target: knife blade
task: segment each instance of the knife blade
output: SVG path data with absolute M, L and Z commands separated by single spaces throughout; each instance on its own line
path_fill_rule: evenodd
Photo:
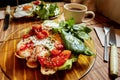
M 117 77 L 118 75 L 118 55 L 116 43 L 116 38 L 114 28 L 112 27 L 110 31 L 109 42 L 109 43 L 111 47 L 110 56 L 110 73 L 111 77 Z
M 4 31 L 8 29 L 10 20 L 10 8 L 9 4 L 6 8 L 5 16 L 4 23 Z

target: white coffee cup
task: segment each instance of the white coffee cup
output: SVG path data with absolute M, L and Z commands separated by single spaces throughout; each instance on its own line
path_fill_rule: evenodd
M 70 20 L 68 19 L 74 18 L 76 24 L 77 23 L 88 22 L 94 19 L 95 17 L 95 13 L 92 11 L 87 11 L 87 7 L 84 5 L 76 3 L 67 3 L 69 4 L 65 4 L 64 7 L 64 16 L 65 20 Z M 90 14 L 90 17 L 88 18 L 85 16 L 89 16 Z

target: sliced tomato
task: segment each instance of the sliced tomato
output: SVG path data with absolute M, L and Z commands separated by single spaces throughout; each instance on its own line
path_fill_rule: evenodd
M 32 4 L 39 5 L 41 4 L 41 1 L 37 0 L 32 2 L 34 3 Z
M 30 37 L 30 34 L 25 34 L 24 36 L 23 34 L 23 39 L 27 39 L 26 38 Z
M 28 48 L 33 48 L 34 46 L 34 44 L 31 40 L 30 42 L 25 44 L 20 47 L 20 51 L 26 50 Z
M 68 59 L 70 57 L 71 53 L 71 51 L 69 50 L 63 50 L 60 55 L 61 58 Z
M 31 36 L 35 35 L 35 32 L 32 28 L 29 33 L 30 37 Z
M 39 55 L 38 56 L 38 61 L 40 62 L 41 66 L 51 66 L 49 67 L 53 66 L 51 60 L 51 58 L 47 57 L 43 57 Z
M 36 35 L 38 39 L 42 39 L 45 38 L 45 35 L 40 32 L 36 34 Z
M 59 55 L 61 52 L 61 50 L 55 49 L 54 48 L 51 52 L 52 55 L 55 56 Z
M 52 58 L 52 60 L 50 61 L 54 62 L 54 66 L 59 66 L 63 65 L 70 56 L 71 55 L 71 51 L 67 50 L 65 50 L 61 52 L 59 56 Z
M 26 50 L 27 48 L 27 46 L 26 45 L 22 45 L 20 48 L 20 51 Z
M 42 25 L 33 25 L 32 28 L 34 30 L 37 32 L 41 31 L 42 29 Z
M 37 32 L 36 35 L 38 39 L 42 39 L 48 37 L 49 35 L 48 31 L 44 30 L 40 31 L 42 32 Z
M 26 44 L 27 48 L 33 48 L 34 46 L 34 44 L 31 40 L 30 42 Z
M 66 60 L 64 57 L 58 56 L 51 59 L 51 61 L 52 61 L 54 66 L 60 66 L 64 64 Z
M 41 31 L 43 35 L 44 34 L 47 38 L 49 36 L 49 32 L 47 30 L 43 30 Z
M 64 48 L 64 46 L 60 43 L 55 43 L 55 47 L 59 50 L 63 50 Z
M 42 39 L 48 37 L 49 36 L 49 32 L 47 30 L 43 30 L 43 29 L 42 25 L 34 25 L 32 26 L 32 30 L 31 35 L 32 33 L 33 31 L 34 33 L 32 34 L 35 34 L 36 35 L 38 39 Z
M 65 50 L 61 52 L 58 56 L 53 57 L 49 57 L 45 58 L 47 57 L 40 57 L 42 56 L 38 55 L 38 61 L 40 62 L 41 66 L 46 66 L 53 67 L 57 67 L 63 65 L 70 56 L 71 55 L 71 51 L 67 50 Z

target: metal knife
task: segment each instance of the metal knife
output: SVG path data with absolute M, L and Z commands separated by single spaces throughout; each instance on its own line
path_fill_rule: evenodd
M 9 4 L 6 8 L 5 16 L 4 23 L 4 31 L 8 29 L 10 20 L 10 8 Z
M 118 75 L 118 55 L 116 43 L 116 38 L 114 28 L 112 27 L 110 31 L 109 42 L 109 43 L 111 47 L 110 56 L 110 73 L 111 77 L 117 77 Z

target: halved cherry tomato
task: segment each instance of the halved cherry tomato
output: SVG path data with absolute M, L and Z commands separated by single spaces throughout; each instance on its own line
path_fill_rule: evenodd
M 65 50 L 61 52 L 59 56 L 52 58 L 52 60 L 50 61 L 54 62 L 54 66 L 59 66 L 63 65 L 70 56 L 71 55 L 71 51 L 69 50 Z
M 32 2 L 34 3 L 32 4 L 39 5 L 41 4 L 41 1 L 37 0 Z
M 38 39 L 42 39 L 48 37 L 49 35 L 48 31 L 44 30 L 40 31 L 42 32 L 37 32 L 36 35 Z
M 71 55 L 71 51 L 67 50 L 65 50 L 61 52 L 58 56 L 52 57 L 40 57 L 42 56 L 38 55 L 38 61 L 40 62 L 41 66 L 46 66 L 53 67 L 57 67 L 63 65 L 70 56 Z
M 64 48 L 64 46 L 60 43 L 55 43 L 55 47 L 59 50 L 63 50 Z
M 31 40 L 30 42 L 25 44 L 20 47 L 20 51 L 25 50 L 28 48 L 33 48 L 34 46 L 34 44 Z
M 40 32 L 36 34 L 36 36 L 38 39 L 42 39 L 45 38 L 45 35 Z
M 43 35 L 44 34 L 47 38 L 49 36 L 49 32 L 47 30 L 43 30 L 41 31 Z
M 47 30 L 43 30 L 42 25 L 34 25 L 33 24 L 32 29 L 38 39 L 42 39 L 48 37 L 49 36 L 49 32 Z
M 23 34 L 23 39 L 27 39 L 26 38 L 30 37 L 30 34 L 25 34 L 24 36 Z
M 34 30 L 37 32 L 41 31 L 42 29 L 42 25 L 33 25 L 32 28 Z
M 61 50 L 55 49 L 54 48 L 51 52 L 52 55 L 55 56 L 59 55 L 61 52 Z
M 70 57 L 71 53 L 71 51 L 69 50 L 63 50 L 60 55 L 60 57 L 62 57 L 66 59 L 68 59 Z
M 31 40 L 30 42 L 26 44 L 27 48 L 33 48 L 34 46 L 34 44 Z
M 43 57 L 38 54 L 38 56 L 37 54 L 38 60 L 42 67 L 43 66 L 48 66 L 53 67 L 51 60 L 51 58 L 49 57 Z
M 26 50 L 27 48 L 27 46 L 26 45 L 22 45 L 20 48 L 20 51 Z
M 31 36 L 35 35 L 35 32 L 32 28 L 29 33 L 30 37 Z

